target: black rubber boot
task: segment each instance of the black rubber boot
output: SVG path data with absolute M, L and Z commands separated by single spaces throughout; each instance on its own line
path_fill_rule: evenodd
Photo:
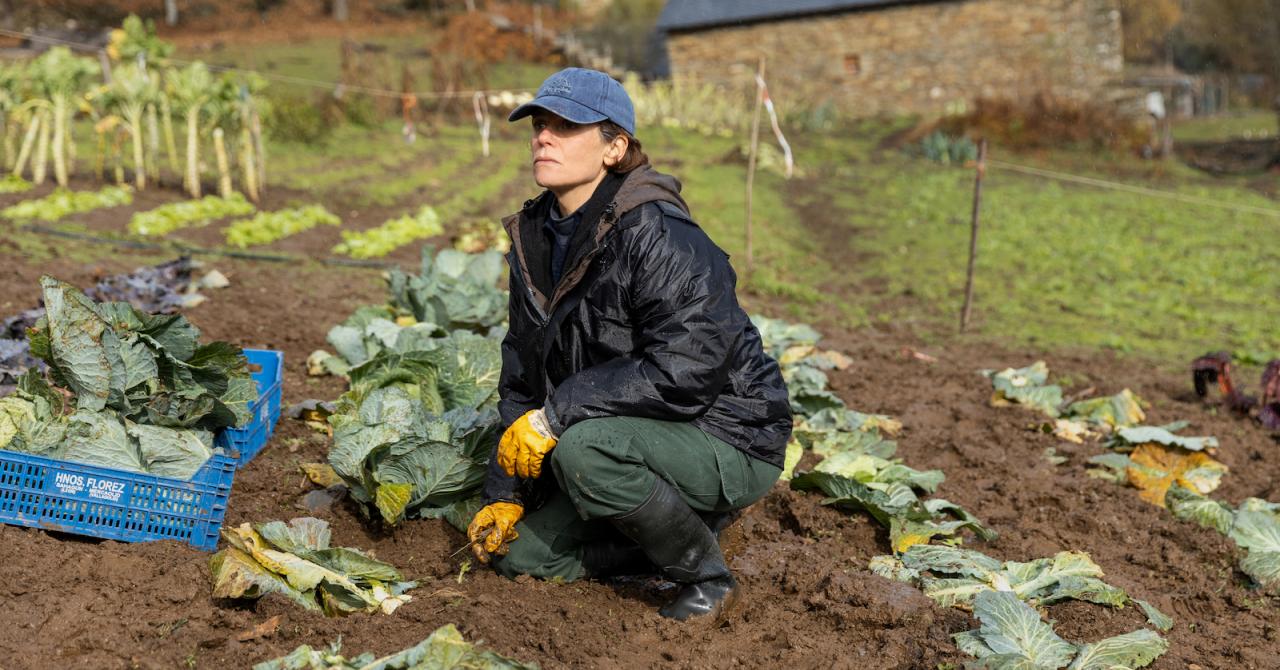
M 730 604 L 736 594 L 737 584 L 724 560 L 716 536 L 704 521 L 680 497 L 676 490 L 664 480 L 657 478 L 654 488 L 646 501 L 630 512 L 612 519 L 615 527 L 641 547 L 663 576 L 683 586 L 675 598 L 658 611 L 662 616 L 683 621 L 691 617 L 717 614 Z
M 596 579 L 632 575 L 653 574 L 658 570 L 638 545 L 624 541 L 603 540 L 586 544 L 583 548 L 582 564 L 587 577 Z
M 722 532 L 738 520 L 742 513 L 741 509 L 724 512 L 696 512 L 706 525 L 710 528 L 717 538 L 721 537 Z

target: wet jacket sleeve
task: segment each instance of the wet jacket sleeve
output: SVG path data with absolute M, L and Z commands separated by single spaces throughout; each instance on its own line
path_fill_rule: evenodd
M 739 310 L 735 293 L 735 276 L 727 258 L 696 225 L 666 215 L 658 225 L 646 226 L 635 240 L 625 260 L 630 266 L 630 303 L 636 338 L 635 354 L 584 369 L 562 381 L 545 404 L 551 429 L 558 435 L 574 424 L 594 417 L 625 416 L 689 422 L 705 413 L 717 399 L 729 376 L 729 361 L 742 333 L 734 318 Z
M 529 336 L 521 326 L 522 321 L 518 318 L 516 302 L 513 298 L 509 312 L 509 329 L 501 345 L 502 367 L 499 382 L 499 402 L 498 407 L 503 431 L 525 413 L 542 405 L 532 389 L 536 388 L 529 378 L 529 372 L 522 364 L 518 349 L 520 338 Z M 521 503 L 518 478 L 508 475 L 498 466 L 496 456 L 496 443 L 490 455 L 486 479 L 481 493 L 484 504 L 500 501 Z

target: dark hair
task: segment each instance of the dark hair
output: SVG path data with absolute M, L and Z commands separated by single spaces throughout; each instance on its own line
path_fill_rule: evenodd
M 609 172 L 620 173 L 627 173 L 639 167 L 649 164 L 649 159 L 642 149 L 640 141 L 614 122 L 606 120 L 599 123 L 599 131 L 605 143 L 610 143 L 620 135 L 628 138 L 628 145 L 625 153 L 616 164 L 608 168 Z

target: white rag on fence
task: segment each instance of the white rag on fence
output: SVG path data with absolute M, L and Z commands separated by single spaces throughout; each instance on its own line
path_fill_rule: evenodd
M 781 130 L 774 105 L 768 91 L 767 85 L 763 77 L 757 74 L 755 80 L 764 105 L 769 114 L 773 131 L 778 142 L 783 149 L 786 173 L 788 179 L 792 176 L 794 167 L 792 150 Z
M 476 120 L 478 124 L 481 137 L 482 153 L 483 157 L 488 157 L 490 153 L 489 147 L 490 125 L 490 119 L 487 102 L 483 93 L 477 90 L 473 97 L 473 107 Z

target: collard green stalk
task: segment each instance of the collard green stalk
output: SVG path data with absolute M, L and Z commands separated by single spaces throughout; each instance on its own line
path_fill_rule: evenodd
M 87 60 L 77 57 L 66 47 L 53 47 L 31 63 L 29 72 L 39 94 L 49 105 L 51 112 L 47 114 L 44 123 L 50 126 L 48 131 L 52 133 L 52 145 L 44 147 L 52 151 L 55 175 L 59 185 L 66 187 L 69 177 L 69 124 L 72 100 L 82 95 L 95 66 Z M 41 167 L 39 149 L 37 155 L 37 167 Z M 42 136 L 46 131 L 42 129 Z
M 76 113 L 76 104 L 68 104 L 64 114 L 64 124 L 66 141 L 64 147 L 68 170 L 72 174 L 76 173 L 77 159 L 77 147 L 71 125 Z M 73 99 L 72 103 L 76 103 Z
M 16 162 L 17 134 L 22 131 L 22 127 L 20 123 L 20 117 L 16 115 L 10 115 L 7 120 L 3 141 L 4 143 L 5 158 L 4 167 L 7 170 L 12 170 Z
M 113 166 L 115 182 L 119 185 L 125 185 L 125 176 L 123 164 L 123 154 L 124 132 L 117 127 L 111 149 L 111 158 Z
M 21 177 L 35 145 L 42 118 L 37 110 L 29 110 L 30 117 L 27 126 L 23 141 L 12 171 L 13 176 Z
M 224 139 L 224 133 L 223 129 L 219 127 L 214 129 L 213 134 L 214 146 L 217 165 L 219 173 L 219 195 L 224 198 L 230 197 L 233 192 L 232 183 L 227 152 Z
M 149 174 L 154 181 L 159 179 L 159 162 L 160 148 L 158 115 L 155 103 L 151 102 L 146 107 L 147 129 L 147 146 Z
M 66 141 L 66 129 L 65 118 L 66 96 L 58 95 L 54 97 L 52 113 L 53 117 L 52 142 L 52 150 L 56 182 L 61 186 L 66 186 L 69 180 L 67 163 L 64 148 Z
M 256 174 L 259 193 L 266 193 L 267 175 L 265 166 L 266 160 L 266 152 L 263 140 L 261 117 L 256 107 L 251 110 L 251 130 L 253 142 L 253 149 L 256 159 Z
M 173 97 L 173 101 L 184 116 L 186 122 L 187 136 L 186 156 L 187 160 L 185 182 L 188 191 L 192 197 L 199 198 L 201 194 L 199 167 L 199 144 L 198 137 L 200 116 L 208 99 L 208 91 L 216 84 L 204 63 L 195 62 L 180 70 L 170 71 L 168 75 L 168 90 Z
M 3 139 L 4 163 L 5 169 L 11 169 L 15 159 L 16 132 L 21 131 L 21 116 L 19 111 L 22 101 L 25 78 L 25 67 L 21 65 L 0 65 L 0 135 Z
M 169 95 L 161 93 L 159 97 L 163 130 L 169 167 L 172 173 L 176 174 L 179 172 L 178 155 L 172 121 L 172 112 Z
M 259 202 L 256 168 L 256 157 L 248 123 L 242 123 L 239 155 L 243 177 L 243 181 L 246 194 L 250 200 L 256 203 Z
M 152 77 L 143 69 L 134 65 L 128 64 L 117 68 L 113 74 L 112 83 L 107 92 L 106 99 L 109 108 L 117 113 L 127 124 L 132 143 L 135 184 L 139 190 L 145 189 L 147 169 L 145 154 L 144 123 L 147 107 L 153 100 L 156 94 L 157 86 Z
M 198 134 L 198 126 L 199 106 L 192 106 L 187 109 L 186 116 L 187 138 L 187 161 L 186 180 L 188 191 L 193 198 L 201 197 L 201 192 L 200 176 L 198 166 L 199 149 Z
M 46 177 L 50 140 L 50 126 L 53 122 L 51 113 L 43 109 L 37 113 L 42 117 L 39 130 L 33 167 L 33 175 L 32 180 L 34 184 L 39 185 L 44 183 Z

